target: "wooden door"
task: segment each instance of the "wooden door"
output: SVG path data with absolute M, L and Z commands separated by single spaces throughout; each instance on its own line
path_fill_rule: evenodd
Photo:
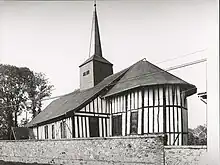
M 90 137 L 99 137 L 99 118 L 97 117 L 89 117 L 89 123 Z

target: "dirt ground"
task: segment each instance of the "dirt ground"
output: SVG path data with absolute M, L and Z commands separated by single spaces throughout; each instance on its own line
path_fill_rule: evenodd
M 50 165 L 48 164 L 44 164 L 32 163 L 28 163 L 14 162 L 7 162 L 0 160 L 0 165 Z

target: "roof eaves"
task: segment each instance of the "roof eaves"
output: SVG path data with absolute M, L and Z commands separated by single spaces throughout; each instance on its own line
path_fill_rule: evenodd
M 42 123 L 47 123 L 57 119 L 63 118 L 63 117 L 71 115 L 73 111 L 76 111 L 80 109 L 92 99 L 98 95 L 99 93 L 110 85 L 111 85 L 111 83 L 122 77 L 128 70 L 130 68 L 126 68 L 128 69 L 125 69 L 121 71 L 122 73 L 119 72 L 114 74 L 115 75 L 116 74 L 120 74 L 110 82 L 107 84 L 102 88 L 96 92 L 90 97 L 86 99 L 78 106 L 73 109 L 68 110 L 64 113 L 58 115 L 50 119 L 42 121 L 38 123 L 34 123 L 34 124 L 31 123 L 34 119 L 30 122 L 26 124 L 28 128 L 29 127 L 33 127 L 38 125 L 42 125 Z M 103 81 L 108 78 L 107 76 Z M 101 82 L 100 83 L 96 85 L 96 86 L 100 84 Z M 111 75 L 108 77 L 112 76 L 114 75 Z M 87 91 L 82 91 L 85 92 Z M 89 88 L 88 90 L 90 90 Z M 56 101 L 55 99 L 54 101 Z

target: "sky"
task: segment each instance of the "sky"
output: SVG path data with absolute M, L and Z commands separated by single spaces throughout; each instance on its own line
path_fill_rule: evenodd
M 107 1 L 101 0 L 97 2 L 97 6 L 103 56 L 114 64 L 114 73 L 115 73 L 127 67 L 144 58 L 150 62 L 164 69 L 174 66 L 209 57 L 209 50 L 215 42 L 217 19 L 216 0 L 189 0 L 185 1 L 177 0 L 156 0 L 152 1 L 134 0 Z M 54 86 L 52 97 L 72 92 L 79 87 L 79 65 L 83 63 L 89 56 L 89 49 L 93 11 L 93 1 L 70 1 L 60 2 L 56 1 L 40 2 L 24 2 L 9 1 L 7 2 L 0 2 L 0 63 L 8 64 L 25 67 L 28 67 L 34 71 L 45 73 L 49 80 Z M 169 72 L 196 86 L 198 92 L 206 92 L 206 62 L 171 71 Z M 194 128 L 199 125 L 204 125 L 206 122 L 206 105 L 195 95 L 188 97 L 189 119 L 189 127 Z M 48 105 L 51 101 L 45 101 L 44 107 Z

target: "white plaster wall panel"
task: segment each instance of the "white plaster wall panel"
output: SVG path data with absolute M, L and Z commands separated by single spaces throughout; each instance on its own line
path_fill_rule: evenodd
M 131 92 L 131 96 L 130 94 L 131 98 L 130 97 L 131 100 L 131 109 L 134 109 L 134 92 Z
M 106 127 L 106 123 L 107 125 L 106 120 L 105 118 L 102 119 L 103 123 L 103 137 L 106 137 L 106 131 L 107 133 Z
M 40 126 L 38 128 L 38 138 L 41 139 L 41 135 Z
M 79 133 L 78 128 L 77 119 L 78 121 L 77 117 L 78 118 L 77 116 L 74 117 L 75 127 L 75 137 L 78 138 L 79 136 L 78 131 Z
M 166 107 L 166 132 L 171 132 L 170 127 L 170 114 L 169 107 Z
M 65 120 L 66 134 L 66 138 L 69 138 L 70 131 L 69 126 L 69 122 L 68 117 L 67 119 L 63 119 Z
M 173 105 L 173 99 L 171 98 L 173 98 L 172 94 L 172 90 L 169 86 L 168 92 L 169 90 L 169 102 L 170 104 L 168 105 Z
M 139 109 L 138 112 L 138 134 L 141 134 L 142 132 L 142 109 Z
M 120 96 L 118 96 L 117 99 L 117 112 L 121 112 L 120 105 Z
M 110 113 L 110 108 L 109 110 L 110 105 L 109 100 L 105 100 L 104 103 L 105 101 L 106 112 L 109 113 Z
M 163 132 L 163 107 L 159 107 L 159 122 L 160 120 L 159 127 L 159 132 Z
M 101 101 L 100 97 L 97 98 L 98 102 L 98 111 L 97 112 L 99 113 L 103 113 Z
M 148 89 L 145 89 L 144 94 L 144 106 L 148 106 Z
M 52 135 L 51 126 L 53 124 L 48 124 L 48 139 L 52 139 Z
M 175 114 L 174 118 L 175 116 L 175 122 L 176 132 L 180 132 L 180 131 L 179 124 L 180 126 L 179 119 L 180 121 L 179 117 L 179 114 L 178 107 L 174 107 Z
M 159 132 L 158 127 L 159 127 L 159 123 L 157 122 L 159 122 L 158 118 L 159 120 L 159 114 L 158 110 L 159 112 L 159 107 L 155 107 L 154 110 L 154 132 Z
M 111 106 L 112 113 L 115 113 L 115 98 L 111 99 L 112 103 L 112 108 Z
M 178 108 L 179 120 L 179 131 L 182 132 L 183 131 L 182 128 L 182 117 L 181 108 Z
M 107 111 L 106 100 L 104 99 L 102 99 L 102 109 L 104 113 L 109 113 Z
M 90 137 L 89 122 L 89 117 L 86 117 L 86 121 L 87 133 L 87 137 Z
M 134 109 L 137 109 L 138 107 L 138 92 L 136 90 L 134 93 L 135 98 L 134 96 Z
M 102 137 L 103 137 L 102 126 L 102 118 L 99 118 L 99 136 Z
M 41 139 L 45 139 L 44 126 L 41 126 L 41 135 L 42 135 Z
M 153 133 L 153 108 L 149 108 L 149 133 Z
M 177 100 L 177 88 L 175 88 L 174 91 L 174 105 L 178 105 Z
M 43 135 L 42 137 L 42 126 L 40 126 L 39 129 L 39 139 L 42 139 Z
M 82 117 L 82 126 L 83 136 L 81 137 L 86 137 L 87 132 L 85 131 L 87 131 L 86 128 L 85 117 Z
M 79 115 L 78 118 L 79 124 L 78 122 L 79 126 L 79 137 L 83 137 L 82 126 L 82 119 Z
M 167 105 L 171 105 L 169 103 L 169 97 L 168 88 L 163 89 L 165 90 L 165 94 L 164 99 L 166 100 L 165 104 Z
M 33 130 L 34 136 L 36 140 L 37 138 L 37 127 L 34 127 Z
M 126 112 L 126 96 L 124 94 L 123 99 L 123 112 Z
M 123 111 L 123 105 L 122 107 L 123 101 L 123 96 L 120 96 L 119 99 L 120 103 L 119 104 L 119 108 L 122 113 Z
M 151 89 L 149 89 L 149 99 L 148 97 L 149 101 L 149 106 L 153 106 L 153 98 L 154 100 L 153 95 L 153 90 Z
M 97 107 L 96 109 L 97 105 L 96 99 L 94 99 L 92 104 L 93 108 L 93 112 L 96 113 L 96 112 Z
M 93 101 L 91 101 L 90 104 L 90 112 L 94 112 L 93 107 Z
M 176 105 L 181 106 L 181 100 L 180 87 L 178 85 L 177 90 L 177 100 L 178 104 Z
M 124 112 L 124 96 L 121 96 L 120 99 L 120 106 L 121 112 Z
M 86 111 L 84 106 L 80 111 L 83 112 L 85 112 Z
M 164 98 L 163 93 L 163 88 L 160 87 L 159 90 L 159 99 L 160 105 L 163 105 L 163 96 Z
M 108 117 L 106 121 L 107 123 L 106 122 L 107 126 L 107 131 L 106 129 L 107 133 L 107 137 L 111 136 L 110 135 L 110 119 Z
M 159 104 L 158 93 L 158 89 L 156 87 L 154 90 L 154 94 L 155 106 L 158 106 Z
M 130 107 L 131 101 L 130 94 L 128 94 L 127 97 L 127 109 L 130 110 L 132 108 Z
M 148 133 L 148 108 L 144 108 L 144 133 Z
M 56 122 L 56 139 L 60 139 L 60 122 Z
M 110 115 L 110 117 L 109 121 L 110 119 L 109 124 L 109 136 L 112 136 L 112 121 L 111 123 L 112 119 L 112 115 Z
M 129 110 L 127 113 L 127 133 L 129 136 L 130 132 L 130 114 L 131 114 Z
M 139 91 L 138 100 L 138 107 L 141 108 L 142 106 L 142 93 L 143 92 Z
M 89 107 L 90 103 L 88 104 L 87 104 L 85 108 L 87 113 L 88 111 L 89 113 L 90 108 Z
M 117 103 L 118 106 L 117 107 L 118 112 L 122 112 L 121 108 L 120 107 L 121 102 L 120 98 L 122 97 L 118 96 Z
M 124 113 L 122 113 L 122 136 L 125 136 L 125 130 L 126 122 L 125 124 L 126 119 L 124 118 L 126 118 L 126 114 Z
M 72 133 L 73 135 L 72 129 L 73 131 L 72 126 L 72 118 L 70 116 L 69 121 L 69 127 L 71 131 L 69 132 L 71 132 L 70 137 L 71 139 L 72 137 Z

